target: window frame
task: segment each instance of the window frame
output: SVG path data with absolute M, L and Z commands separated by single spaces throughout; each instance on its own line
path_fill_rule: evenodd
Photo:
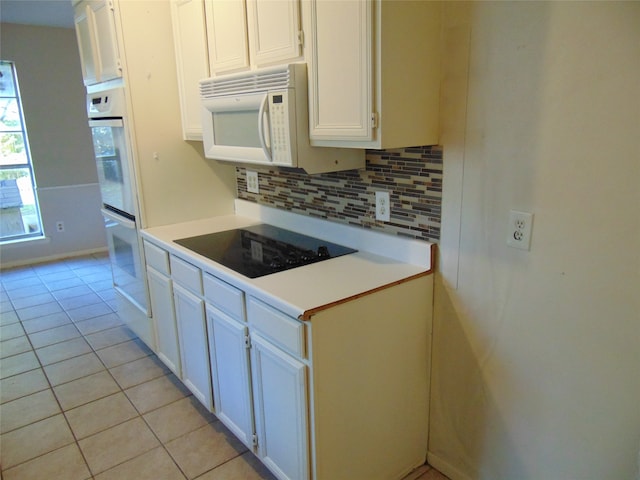
M 31 215 L 35 216 L 38 223 L 37 230 L 31 232 L 27 231 L 21 234 L 6 236 L 2 236 L 3 232 L 0 231 L 0 244 L 12 243 L 21 241 L 41 238 L 45 237 L 39 201 L 36 181 L 25 120 L 17 74 L 15 62 L 8 60 L 0 60 L 0 64 L 4 67 L 8 64 L 8 68 L 3 68 L 2 71 L 10 70 L 11 74 L 11 81 L 13 85 L 13 92 L 8 94 L 4 94 L 4 90 L 0 89 L 0 99 L 15 99 L 18 112 L 19 128 L 7 129 L 3 123 L 0 123 L 0 135 L 18 133 L 22 135 L 22 138 L 26 163 L 13 163 L 11 164 L 0 162 L 0 175 L 3 171 L 23 169 L 28 171 L 28 176 L 30 180 L 30 187 L 33 194 L 33 207 L 35 211 Z M 31 204 L 23 204 L 20 208 L 22 217 L 22 210 Z M 22 220 L 25 227 L 24 219 Z

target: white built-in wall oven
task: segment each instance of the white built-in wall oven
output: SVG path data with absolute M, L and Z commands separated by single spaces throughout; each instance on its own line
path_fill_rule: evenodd
M 126 122 L 126 108 L 124 92 L 120 87 L 89 94 L 87 98 L 87 108 L 97 167 L 99 185 L 103 204 L 102 213 L 105 220 L 109 253 L 112 268 L 114 287 L 118 295 L 118 310 L 123 320 L 144 340 L 150 345 L 154 345 L 152 332 L 142 246 L 140 237 L 135 175 L 129 138 Z

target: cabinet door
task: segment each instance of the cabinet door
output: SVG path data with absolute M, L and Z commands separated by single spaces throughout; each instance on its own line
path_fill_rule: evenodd
M 182 381 L 202 404 L 210 410 L 213 409 L 208 345 L 204 306 L 203 299 L 193 294 L 174 282 L 173 289 L 182 370 Z
M 93 37 L 93 32 L 91 22 L 91 9 L 83 2 L 76 5 L 74 11 L 74 18 L 75 28 L 81 63 L 82 73 L 85 85 L 90 85 L 98 82 L 95 61 L 97 55 L 95 51 L 96 46 Z
M 116 36 L 113 0 L 101 0 L 99 1 L 93 1 L 89 4 L 92 11 L 95 30 L 97 59 L 96 61 L 99 65 L 99 70 L 98 81 L 102 82 L 122 76 Z
M 171 279 L 148 266 L 147 275 L 151 304 L 151 308 L 156 334 L 157 355 L 170 370 L 180 378 L 181 374 L 180 355 L 176 322 L 174 312 L 174 307 L 172 285 Z
M 205 0 L 205 10 L 210 74 L 249 69 L 249 60 L 247 38 L 246 9 L 244 0 Z
M 257 453 L 264 463 L 281 479 L 309 479 L 309 458 L 307 408 L 307 367 L 303 363 L 287 354 L 252 332 L 251 339 L 252 373 L 254 400 L 254 408 L 258 441 Z
M 202 129 L 199 81 L 209 76 L 209 69 L 207 53 L 207 39 L 205 29 L 204 4 L 203 0 L 171 0 L 171 7 L 172 21 L 174 36 L 175 51 L 183 134 L 184 140 L 202 140 Z
M 249 361 L 249 352 L 247 344 L 247 327 L 212 306 L 207 306 L 207 316 L 215 408 L 217 417 L 248 447 L 252 448 L 253 424 L 253 417 Z
M 84 84 L 90 85 L 122 76 L 115 29 L 115 24 L 113 0 L 86 0 L 74 5 L 74 20 L 82 67 Z
M 250 53 L 250 61 L 252 65 L 261 66 L 269 64 L 280 63 L 295 59 L 301 55 L 301 34 L 299 4 L 299 0 L 248 0 L 247 6 L 248 34 Z
M 338 140 L 367 141 L 373 139 L 373 45 L 372 0 L 343 1 L 312 0 L 310 5 L 311 29 L 309 71 L 309 94 L 310 136 L 311 140 Z

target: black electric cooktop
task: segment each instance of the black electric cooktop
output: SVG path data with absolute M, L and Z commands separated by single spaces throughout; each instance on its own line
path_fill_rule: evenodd
M 356 250 L 266 224 L 260 224 L 252 226 L 176 240 L 174 242 L 182 246 L 250 278 L 257 278 L 262 276 L 356 252 Z

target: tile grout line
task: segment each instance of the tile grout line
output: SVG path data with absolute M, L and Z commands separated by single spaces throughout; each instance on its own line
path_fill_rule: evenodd
M 41 331 L 29 334 L 24 327 L 24 323 L 41 317 L 36 317 L 23 320 L 17 314 L 14 301 L 7 295 L 7 299 L 12 307 L 17 319 L 16 323 L 20 324 L 31 351 L 36 358 L 37 363 L 45 378 L 48 389 L 52 394 L 58 408 L 59 412 L 22 426 L 17 428 L 22 428 L 46 419 L 51 418 L 62 413 L 71 434 L 73 441 L 49 451 L 41 453 L 37 456 L 11 466 L 10 469 L 17 467 L 41 457 L 75 444 L 80 453 L 91 479 L 101 474 L 148 453 L 153 450 L 161 446 L 168 457 L 182 475 L 188 479 L 190 478 L 185 471 L 178 463 L 167 447 L 167 444 L 184 437 L 201 428 L 219 421 L 215 413 L 206 411 L 211 415 L 211 419 L 206 417 L 207 423 L 199 427 L 195 430 L 183 433 L 169 440 L 165 443 L 161 439 L 144 416 L 150 413 L 169 406 L 185 399 L 189 398 L 197 400 L 190 392 L 184 397 L 173 400 L 166 404 L 154 408 L 144 413 L 132 401 L 127 394 L 124 387 L 117 380 L 112 371 L 114 369 L 127 364 L 146 358 L 151 358 L 155 355 L 153 352 L 127 362 L 109 367 L 105 361 L 99 354 L 99 351 L 131 341 L 140 340 L 137 336 L 96 349 L 93 343 L 88 340 L 86 336 L 98 333 L 121 327 L 128 328 L 125 324 L 94 331 L 85 334 L 78 327 L 76 322 L 84 321 L 99 317 L 103 315 L 75 320 L 69 314 L 69 310 L 64 307 L 59 298 L 54 295 L 53 290 L 49 290 L 49 286 L 40 277 L 36 269 L 32 269 L 34 276 L 38 277 L 39 279 L 53 297 L 54 301 L 62 310 L 69 320 L 79 334 L 79 337 L 72 338 L 82 338 L 88 345 L 90 352 L 77 355 L 45 365 L 36 352 L 38 349 L 34 347 L 30 335 Z M 159 444 L 138 454 L 132 458 L 123 461 L 117 464 L 111 465 L 108 469 L 101 472 L 94 473 L 91 468 L 83 450 L 80 447 L 80 441 L 103 432 L 109 429 L 138 418 L 141 419 Z M 54 387 L 51 380 L 46 372 L 45 368 L 90 353 L 95 355 L 103 368 L 100 372 L 106 371 L 111 379 L 116 385 L 118 390 L 102 397 L 97 398 L 83 404 L 64 410 L 54 388 L 101 372 L 92 373 L 58 384 Z M 104 399 L 116 394 L 123 394 L 127 401 L 132 407 L 136 414 L 134 417 L 117 423 L 80 439 L 74 431 L 68 417 L 68 412 L 80 407 L 88 405 L 93 402 Z M 197 479 L 243 455 L 251 451 L 246 448 L 232 457 L 217 465 L 203 472 L 198 473 L 193 479 Z M 84 280 L 82 276 L 74 272 L 75 278 L 79 278 L 96 295 L 100 298 L 101 302 L 96 302 L 96 304 L 104 303 L 111 309 L 112 313 L 118 314 L 108 300 L 101 295 L 95 290 Z M 168 377 L 174 374 L 170 370 L 152 379 L 148 379 L 132 385 L 127 386 L 127 390 L 164 376 Z M 47 391 L 47 389 L 43 389 L 16 398 L 11 401 L 20 399 L 41 392 Z M 44 348 L 60 344 L 73 339 L 68 339 L 39 347 Z M 43 331 L 50 330 L 58 327 L 53 327 L 42 330 Z M 35 368 L 21 373 L 25 373 L 38 369 Z M 6 293 L 6 288 L 2 290 Z M 69 270 L 74 271 L 70 267 Z
M 184 398 L 188 398 L 193 395 L 188 395 L 180 399 L 175 400 L 165 405 L 163 405 L 148 411 L 143 414 L 138 408 L 130 399 L 127 395 L 124 389 L 113 375 L 111 371 L 111 368 L 115 368 L 119 366 L 139 360 L 139 359 L 132 360 L 131 362 L 126 362 L 122 364 L 116 365 L 110 368 L 108 367 L 98 353 L 98 351 L 117 345 L 124 343 L 132 340 L 127 340 L 110 345 L 101 349 L 95 349 L 93 345 L 86 339 L 86 335 L 81 331 L 77 327 L 76 322 L 68 313 L 67 309 L 60 303 L 59 299 L 52 294 L 55 303 L 57 303 L 73 325 L 78 331 L 81 337 L 86 341 L 90 348 L 92 353 L 96 356 L 110 377 L 118 387 L 119 391 L 110 394 L 103 397 L 98 398 L 94 399 L 89 402 L 79 405 L 75 406 L 72 408 L 65 410 L 62 406 L 49 377 L 44 369 L 45 365 L 43 365 L 39 357 L 35 353 L 36 349 L 33 344 L 29 335 L 25 330 L 24 332 L 39 365 L 42 370 L 50 390 L 61 412 L 38 420 L 39 421 L 47 419 L 57 415 L 61 413 L 62 414 L 69 429 L 75 441 L 70 443 L 47 452 L 42 453 L 42 454 L 10 467 L 13 468 L 33 460 L 36 458 L 66 447 L 74 443 L 75 443 L 83 459 L 87 468 L 91 475 L 91 478 L 95 478 L 95 476 L 104 472 L 93 472 L 86 457 L 85 456 L 84 452 L 80 446 L 79 441 L 85 439 L 78 439 L 77 435 L 74 431 L 69 421 L 67 414 L 68 411 L 85 406 L 91 403 L 108 397 L 114 395 L 121 392 L 138 415 L 136 417 L 117 423 L 97 432 L 95 432 L 84 438 L 90 438 L 90 437 L 101 433 L 107 430 L 116 426 L 121 425 L 136 418 L 140 418 L 144 423 L 145 425 L 156 439 L 159 445 L 155 446 L 152 448 L 141 453 L 135 457 L 125 460 L 121 463 L 110 466 L 105 472 L 122 464 L 132 460 L 147 453 L 152 450 L 161 446 L 165 451 L 171 460 L 179 470 L 183 474 L 185 478 L 189 478 L 187 475 L 176 461 L 167 448 L 165 444 L 158 436 L 151 426 L 144 417 L 144 415 L 177 402 Z M 82 355 L 78 355 L 67 359 L 63 360 L 49 364 L 47 366 L 62 362 L 68 360 L 72 358 L 76 358 Z M 84 378 L 94 374 L 90 374 L 82 377 L 65 382 L 60 385 Z M 93 291 L 95 293 L 101 298 L 101 301 L 108 305 L 111 309 L 112 308 L 97 292 Z M 18 323 L 20 323 L 24 331 L 23 320 L 18 317 Z M 41 347 L 42 348 L 61 343 L 69 340 L 63 340 L 63 341 Z M 101 331 L 105 331 L 110 329 L 98 330 L 100 331 L 91 332 L 91 334 L 95 333 L 99 333 Z M 19 427 L 19 429 L 37 422 L 38 421 Z M 188 432 L 183 434 L 176 438 L 176 439 L 186 435 L 191 432 Z M 142 383 L 134 385 L 129 386 L 128 389 L 138 385 L 146 382 L 142 382 Z M 15 311 L 15 306 L 13 302 L 9 299 Z M 88 320 L 99 317 L 99 316 L 95 317 L 92 317 L 88 319 L 82 319 L 84 320 Z M 47 389 L 38 391 L 32 393 L 38 393 Z M 43 283 L 45 287 L 49 288 L 44 282 Z M 39 276 L 36 271 L 36 276 L 40 277 Z M 170 373 L 167 373 L 166 376 L 170 375 Z M 24 320 L 25 321 L 32 320 L 30 319 Z M 49 290 L 50 293 L 54 291 Z M 114 313 L 118 314 L 116 310 Z M 81 279 L 83 277 L 77 277 Z M 25 371 L 20 373 L 26 373 Z M 19 397 L 20 399 L 25 397 Z M 217 419 L 213 420 L 217 422 Z M 46 329 L 45 331 L 50 329 Z

